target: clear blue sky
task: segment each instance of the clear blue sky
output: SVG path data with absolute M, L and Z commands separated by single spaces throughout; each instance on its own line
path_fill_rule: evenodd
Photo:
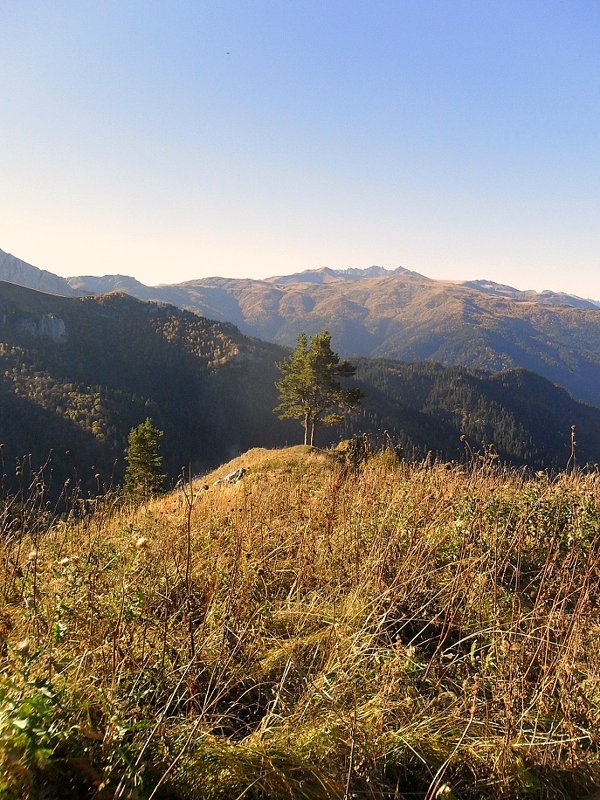
M 0 248 L 62 275 L 124 272 L 152 284 L 212 275 L 261 277 L 318 267 L 403 266 L 440 278 L 487 278 L 525 288 L 553 288 L 600 299 L 600 3 L 596 0 L 368 0 L 163 1 L 159 0 L 9 0 L 0 4 Z

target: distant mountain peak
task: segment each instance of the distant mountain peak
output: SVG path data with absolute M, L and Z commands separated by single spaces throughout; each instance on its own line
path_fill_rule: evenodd
M 17 285 L 52 294 L 70 296 L 77 294 L 71 288 L 65 279 L 47 271 L 38 268 L 0 249 L 0 279 Z
M 286 285 L 294 283 L 303 283 L 324 284 L 342 281 L 354 281 L 366 279 L 389 277 L 393 275 L 402 274 L 413 276 L 426 281 L 431 280 L 418 273 L 400 266 L 394 269 L 388 269 L 377 265 L 373 265 L 366 268 L 353 268 L 337 269 L 326 267 L 305 270 L 301 272 L 288 275 L 274 276 L 266 279 L 267 283 L 282 285 Z
M 508 296 L 513 296 L 519 293 L 520 290 L 508 285 L 498 283 L 494 281 L 486 279 L 476 279 L 478 280 L 465 281 L 461 281 L 460 285 L 475 289 L 480 291 L 492 294 L 500 294 Z
M 134 290 L 146 290 L 148 287 L 136 279 L 127 275 L 115 274 L 110 275 L 98 276 L 78 276 L 66 278 L 66 281 L 73 290 L 90 294 L 95 294 L 119 291 L 126 293 L 130 293 Z
M 375 265 L 363 269 L 326 267 L 268 279 L 203 278 L 176 285 L 146 286 L 132 277 L 116 275 L 64 279 L 50 275 L 4 253 L 4 272 L 0 258 L 0 278 L 49 293 L 94 296 L 117 290 L 142 300 L 170 304 L 209 318 L 235 324 L 242 333 L 286 346 L 294 346 L 300 331 L 310 335 L 327 328 L 341 357 L 380 356 L 410 361 L 431 360 L 498 372 L 515 367 L 525 367 L 564 387 L 584 401 L 600 405 L 600 307 L 596 303 L 564 293 L 524 291 L 489 280 L 460 281 L 434 280 L 402 267 L 388 269 Z M 104 311 L 111 311 L 114 298 L 104 300 Z
M 459 282 L 459 285 L 487 294 L 522 302 L 529 302 L 534 301 L 541 304 L 586 309 L 594 309 L 600 306 L 598 302 L 563 292 L 557 292 L 550 290 L 544 290 L 540 292 L 533 290 L 519 290 L 511 286 L 497 283 L 486 279 Z

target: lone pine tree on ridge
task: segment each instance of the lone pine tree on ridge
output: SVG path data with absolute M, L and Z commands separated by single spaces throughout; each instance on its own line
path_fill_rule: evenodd
M 342 421 L 345 413 L 357 407 L 363 395 L 359 388 L 344 389 L 337 378 L 351 378 L 357 369 L 347 361 L 340 362 L 340 356 L 331 349 L 331 333 L 322 330 L 310 339 L 310 344 L 305 333 L 299 335 L 295 349 L 288 359 L 276 365 L 284 375 L 276 384 L 280 397 L 280 404 L 273 410 L 282 419 L 286 418 L 299 419 L 304 429 L 304 444 L 314 445 L 315 430 L 320 426 L 337 424 Z

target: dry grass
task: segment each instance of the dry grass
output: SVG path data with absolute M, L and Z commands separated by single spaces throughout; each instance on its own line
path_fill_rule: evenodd
M 355 474 L 343 470 L 332 455 L 301 446 L 281 451 L 253 450 L 192 486 L 133 510 L 107 501 L 90 519 L 58 523 L 46 532 L 11 531 L 3 546 L 4 571 L 0 588 L 0 630 L 5 640 L 0 678 L 0 797 L 245 798 L 574 798 L 600 787 L 599 565 L 600 476 L 578 474 L 530 479 L 490 469 L 398 464 L 386 454 L 374 457 Z M 248 473 L 236 485 L 215 485 L 213 480 L 244 465 Z

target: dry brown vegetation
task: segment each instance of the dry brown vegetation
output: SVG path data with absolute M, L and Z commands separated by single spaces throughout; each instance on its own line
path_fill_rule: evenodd
M 600 786 L 599 576 L 600 475 L 524 476 L 482 462 L 470 467 L 399 463 L 386 452 L 352 472 L 331 453 L 300 447 L 279 451 L 253 450 L 204 479 L 136 509 L 105 500 L 90 517 L 31 527 L 15 505 L 5 508 L 0 591 L 0 628 L 3 644 L 0 680 L 0 797 L 181 798 L 235 800 L 239 798 L 581 798 Z M 215 485 L 213 480 L 243 465 L 248 471 L 236 485 Z

